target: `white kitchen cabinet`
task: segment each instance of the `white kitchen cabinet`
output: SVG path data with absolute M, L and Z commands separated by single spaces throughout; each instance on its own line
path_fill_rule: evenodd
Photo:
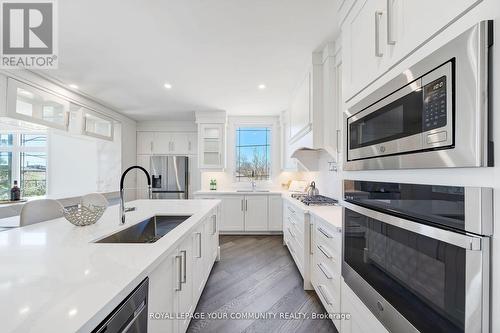
M 282 231 L 283 225 L 283 201 L 281 196 L 268 196 L 268 208 L 269 212 L 268 223 L 268 231 Z
M 264 195 L 250 195 L 244 197 L 245 203 L 245 224 L 244 231 L 268 231 L 268 196 Z
M 149 284 L 148 309 L 149 313 L 174 313 L 174 304 L 172 301 L 175 295 L 174 286 L 174 282 L 177 277 L 174 273 L 176 261 L 174 254 L 169 254 L 165 260 L 152 272 L 149 275 Z M 148 320 L 148 332 L 157 333 L 174 332 L 175 320 Z
M 219 198 L 222 200 L 222 219 L 220 225 L 220 231 L 244 231 L 245 225 L 244 196 L 237 195 L 233 196 L 224 196 Z
M 181 314 L 192 314 L 196 305 L 195 298 L 195 294 L 193 290 L 194 284 L 193 257 L 193 234 L 190 234 L 181 244 L 178 248 L 174 259 L 175 263 L 174 294 L 173 303 L 174 301 L 174 313 Z M 189 316 L 175 321 L 177 325 L 176 332 L 185 332 L 189 324 L 190 320 Z
M 281 127 L 281 169 L 287 171 L 297 171 L 298 167 L 297 162 L 294 158 L 291 158 L 292 152 L 290 142 L 291 138 L 290 125 L 290 110 L 286 110 L 281 113 L 280 119 Z
M 152 132 L 137 132 L 137 154 L 146 154 L 150 155 L 153 154 L 153 150 L 154 133 Z
M 0 116 L 7 117 L 18 120 L 41 125 L 47 127 L 67 131 L 69 124 L 70 102 L 66 99 L 59 96 L 48 91 L 36 88 L 33 86 L 8 77 L 7 82 L 7 105 L 2 107 L 0 111 Z
M 81 109 L 83 119 L 82 130 L 82 134 L 85 135 L 111 141 L 113 140 L 114 132 L 114 121 L 110 118 L 99 113 L 83 107 Z
M 353 7 L 342 28 L 342 57 L 344 66 L 343 87 L 343 93 L 346 99 L 351 97 L 374 79 L 382 70 L 382 66 L 384 63 L 384 55 L 386 51 L 386 44 L 383 40 L 382 27 L 384 23 L 383 17 L 384 13 L 382 10 L 385 5 L 386 1 L 382 0 L 358 0 Z
M 199 167 L 202 169 L 225 169 L 225 124 L 218 124 L 199 124 L 198 140 L 199 154 Z
M 310 131 L 312 122 L 312 82 L 311 73 L 310 70 L 299 84 L 293 95 L 290 105 L 290 133 L 292 141 L 299 138 L 309 131 Z
M 332 313 L 341 313 L 341 284 L 342 278 L 341 274 L 342 250 L 342 233 L 340 228 L 335 227 L 328 222 L 313 215 L 311 217 L 311 227 L 312 231 L 311 238 L 311 263 L 310 270 L 311 282 L 327 312 Z M 340 321 L 334 320 L 335 325 L 340 329 Z
M 401 19 L 400 25 L 394 22 L 395 27 L 390 28 L 393 34 L 399 35 L 399 39 L 395 40 L 396 45 L 400 44 L 402 49 L 400 56 L 403 56 L 424 42 L 430 37 L 482 1 L 483 0 L 453 0 L 452 2 L 446 1 L 423 0 L 415 1 L 404 1 L 390 0 L 388 3 L 390 7 L 388 12 L 392 14 L 391 21 L 397 21 L 399 15 Z
M 342 279 L 341 286 L 341 312 L 345 314 L 350 314 L 350 319 L 346 320 L 341 320 L 341 328 L 340 332 L 345 333 L 389 333 L 385 328 Z
M 385 0 L 359 0 L 354 3 L 347 17 L 342 23 L 342 54 L 344 74 L 343 79 L 343 98 L 345 102 L 350 99 L 427 41 L 433 36 L 478 4 L 481 0 L 435 1 L 431 0 L 413 1 Z
M 192 258 L 193 280 L 193 296 L 196 301 L 199 298 L 202 292 L 206 282 L 207 277 L 205 273 L 207 269 L 209 258 L 209 254 L 207 244 L 208 237 L 205 225 L 209 219 L 207 219 L 196 228 L 192 235 L 193 244 L 192 245 Z
M 212 214 L 205 224 L 206 231 L 207 237 L 207 251 L 210 263 L 213 264 L 214 260 L 218 260 L 219 254 L 219 229 L 220 209 L 220 205 Z M 208 270 L 212 269 L 211 268 L 211 264 Z

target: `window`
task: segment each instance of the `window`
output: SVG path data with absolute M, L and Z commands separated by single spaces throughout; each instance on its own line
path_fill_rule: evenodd
M 252 177 L 258 180 L 269 180 L 271 171 L 271 143 L 272 139 L 271 134 L 271 129 L 268 127 L 238 127 L 236 130 L 236 162 L 235 173 L 236 181 L 249 181 Z
M 44 134 L 7 134 L 0 133 L 0 199 L 4 200 L 10 198 L 10 190 L 14 180 L 18 180 L 22 197 L 29 197 L 42 196 L 47 193 L 47 154 L 46 150 L 47 144 L 47 136 Z

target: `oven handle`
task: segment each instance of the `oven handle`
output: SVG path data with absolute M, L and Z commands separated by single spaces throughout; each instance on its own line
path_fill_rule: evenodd
M 472 251 L 481 251 L 482 248 L 481 243 L 481 237 L 468 235 L 441 229 L 427 225 L 415 222 L 390 215 L 366 208 L 347 202 L 343 202 L 344 207 L 358 213 L 383 222 L 409 231 L 435 239 Z M 344 213 L 344 220 L 345 218 L 345 211 Z

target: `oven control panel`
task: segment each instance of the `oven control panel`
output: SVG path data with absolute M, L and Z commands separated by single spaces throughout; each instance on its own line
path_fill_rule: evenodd
M 422 115 L 423 127 L 423 132 L 446 126 L 447 122 L 447 113 L 446 76 L 443 76 L 438 79 L 424 86 L 423 91 L 423 111 Z

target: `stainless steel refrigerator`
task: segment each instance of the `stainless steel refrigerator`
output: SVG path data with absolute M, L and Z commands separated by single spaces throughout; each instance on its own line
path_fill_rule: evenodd
M 152 187 L 153 199 L 188 199 L 189 171 L 189 161 L 187 156 L 151 156 L 150 171 L 152 182 Z

